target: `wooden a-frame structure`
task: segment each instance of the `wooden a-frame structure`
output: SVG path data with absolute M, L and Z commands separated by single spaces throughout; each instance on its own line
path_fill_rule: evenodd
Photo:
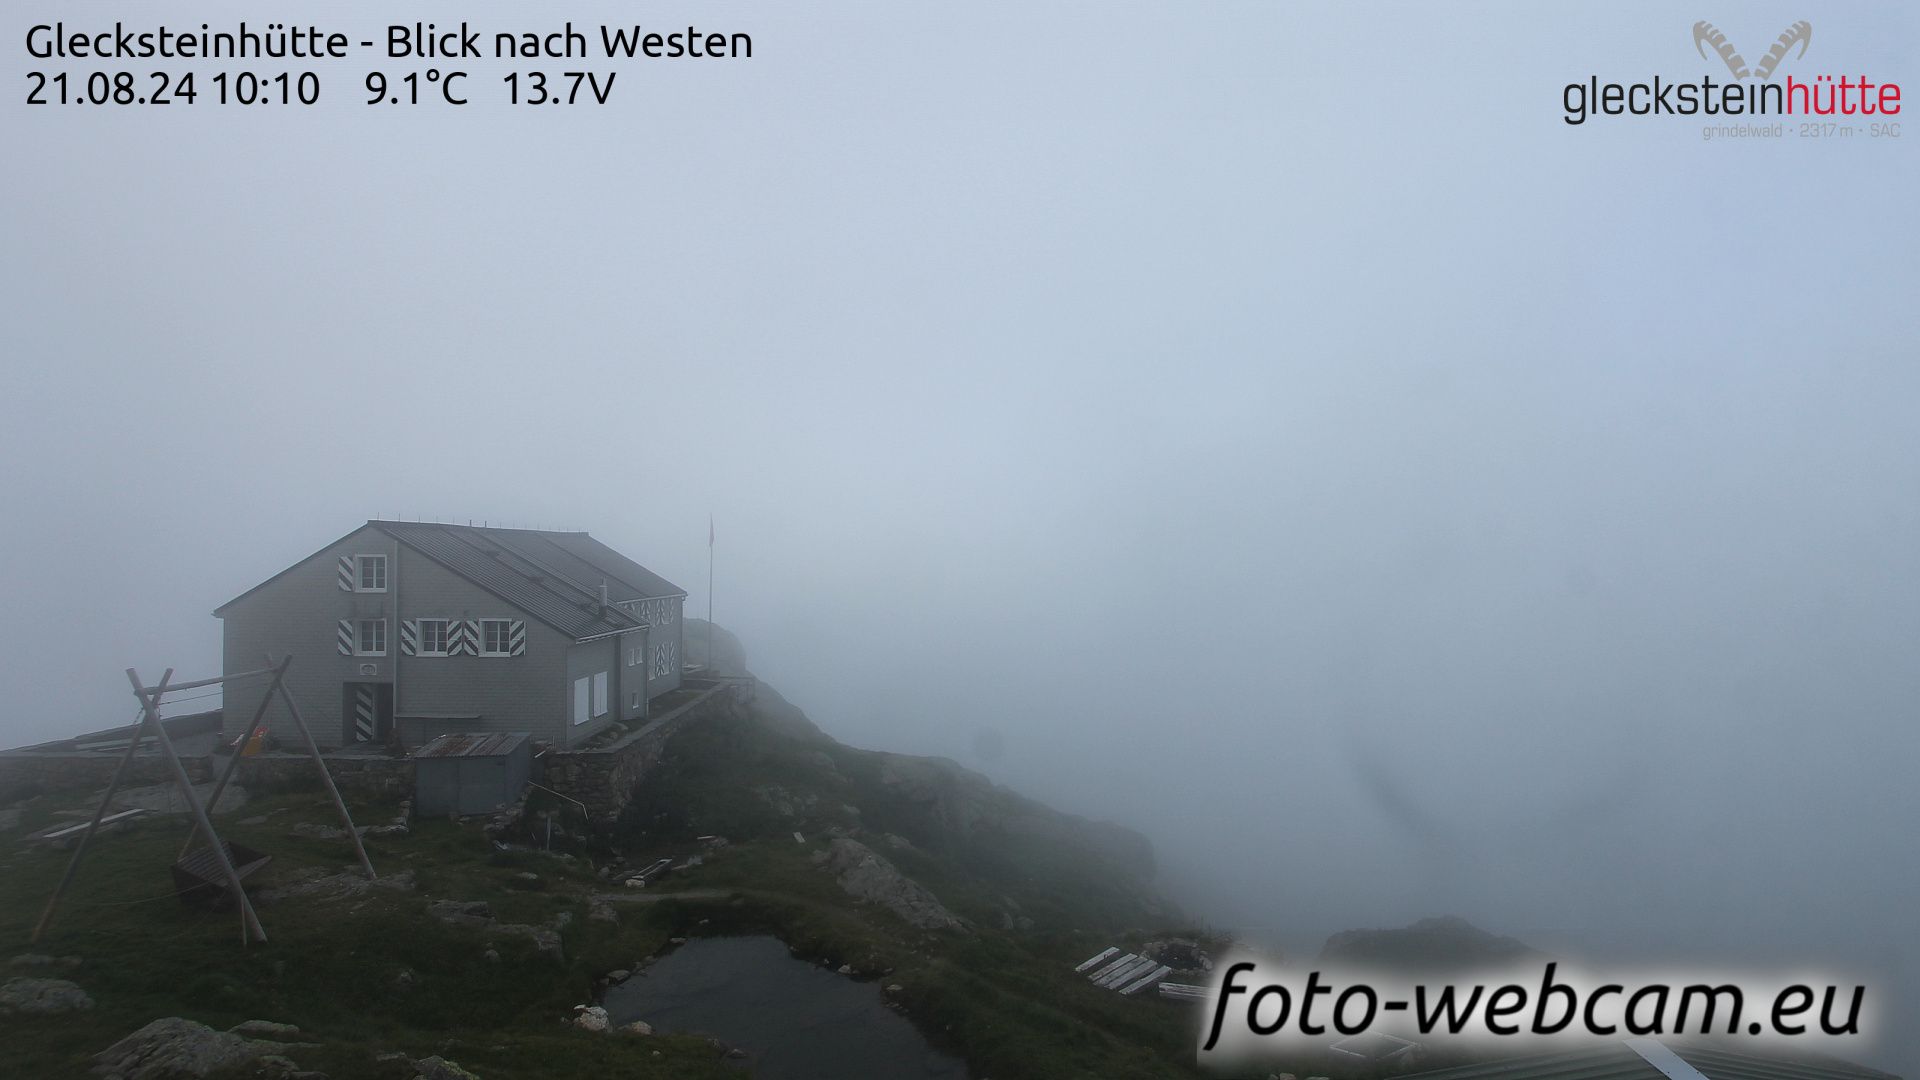
M 37 943 L 51 922 L 58 905 L 74 879 L 92 836 L 96 833 L 143 739 L 150 733 L 193 815 L 194 827 L 180 856 L 184 859 L 200 839 L 204 839 L 241 916 L 241 943 L 267 940 L 226 844 L 218 837 L 209 815 L 236 769 L 246 739 L 254 732 L 277 694 L 286 707 L 354 847 L 361 866 L 370 880 L 376 875 L 357 830 L 296 703 L 283 681 L 293 659 L 290 655 L 276 663 L 270 654 L 265 668 L 182 683 L 172 683 L 173 669 L 167 669 L 157 684 L 146 687 L 134 668 L 125 670 L 143 715 L 85 832 L 80 837 L 66 868 L 30 938 Z M 242 746 L 236 746 L 204 806 L 200 801 L 158 712 L 165 694 L 261 676 L 270 676 L 270 682 L 249 724 L 242 731 Z

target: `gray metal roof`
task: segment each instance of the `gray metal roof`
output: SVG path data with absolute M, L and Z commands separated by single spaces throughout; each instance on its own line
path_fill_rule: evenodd
M 523 553 L 527 531 L 427 523 L 376 521 L 368 523 L 533 617 L 576 639 L 637 628 L 643 623 L 616 607 L 601 606 L 597 580 L 589 584 Z
M 569 533 L 547 532 L 531 534 L 556 551 L 567 553 L 607 578 L 617 600 L 646 599 L 686 595 L 686 590 L 663 578 L 584 532 Z M 598 585 L 597 579 L 589 584 Z
M 512 752 L 528 740 L 530 735 L 519 733 L 471 734 L 456 733 L 439 736 L 422 746 L 412 754 L 413 759 L 503 756 Z
M 1668 1080 L 1664 1073 L 1622 1042 L 1570 1052 L 1529 1056 L 1406 1075 L 1401 1080 Z M 1834 1059 L 1805 1054 L 1777 1054 L 1757 1055 L 1694 1042 L 1661 1042 L 1709 1080 L 1900 1080 L 1890 1074 Z

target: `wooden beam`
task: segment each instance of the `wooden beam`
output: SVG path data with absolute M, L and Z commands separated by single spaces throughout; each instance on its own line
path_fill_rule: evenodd
M 1091 969 L 1104 963 L 1119 954 L 1119 948 L 1110 946 L 1094 956 L 1083 962 L 1074 969 L 1076 973 L 1084 973 Z
M 273 674 L 276 670 L 272 667 L 260 669 L 229 675 L 225 675 L 176 684 L 165 689 L 170 692 L 175 692 L 198 688 L 265 674 Z M 137 690 L 142 693 L 151 693 L 157 688 L 143 687 Z
M 1130 996 L 1149 986 L 1153 985 L 1164 979 L 1172 970 L 1170 966 L 1162 964 L 1152 971 L 1119 989 L 1120 993 L 1125 996 Z
M 273 678 L 242 735 L 241 747 L 235 748 L 213 788 L 207 803 L 210 813 L 215 809 L 241 758 L 241 750 L 252 733 L 256 729 L 273 699 L 273 693 L 291 660 L 291 655 L 276 668 L 264 669 L 272 672 Z M 190 833 L 176 860 L 185 858 L 201 835 L 196 827 Z
M 349 813 L 319 750 L 292 696 L 281 679 L 276 679 L 275 685 L 306 745 L 320 775 L 322 782 L 343 822 L 360 862 L 369 880 L 374 880 L 377 876 Z M 272 656 L 268 655 L 267 660 L 270 666 L 274 663 Z M 291 663 L 290 654 L 285 663 Z
M 90 827 L 88 823 L 79 823 L 34 837 L 38 842 L 46 842 L 61 839 Z M 106 816 L 100 820 L 100 826 L 104 827 L 113 823 L 153 812 L 143 807 L 137 807 Z
M 30 938 L 30 942 L 37 943 L 51 922 L 57 906 L 74 879 L 78 867 L 90 841 L 98 829 L 112 798 L 116 794 L 149 722 L 155 715 L 142 696 L 143 708 L 141 718 L 135 728 L 135 733 L 116 767 L 107 790 L 81 838 L 76 845 L 62 878 L 51 896 Z M 167 669 L 154 692 L 156 697 L 165 692 L 174 670 Z
M 125 672 L 136 694 L 141 699 L 150 725 L 153 729 L 163 755 L 199 826 L 209 840 L 212 853 L 229 882 L 235 901 L 241 912 L 243 946 L 250 930 L 255 940 L 263 942 L 268 939 L 246 894 L 240 877 L 198 797 L 194 794 L 190 780 L 157 711 L 158 695 L 145 695 L 137 671 L 129 667 Z

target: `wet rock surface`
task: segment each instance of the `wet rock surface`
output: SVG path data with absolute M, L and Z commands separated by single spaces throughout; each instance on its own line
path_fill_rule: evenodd
M 91 1009 L 94 1003 L 89 995 L 76 984 L 66 980 L 57 979 L 21 977 L 10 979 L 0 986 L 0 1016 L 17 1017 L 52 1016 Z
M 911 925 L 923 929 L 964 930 L 964 923 L 944 906 L 933 894 L 895 869 L 889 861 L 856 840 L 840 837 L 831 842 L 823 865 L 837 876 L 838 883 L 850 896 L 886 907 Z
M 203 1024 L 177 1017 L 167 1017 L 151 1022 L 96 1055 L 93 1072 L 104 1080 L 194 1080 L 217 1070 L 260 1063 L 264 1074 L 284 1077 L 318 1075 L 300 1073 L 292 1061 L 281 1056 L 289 1045 L 278 1041 L 254 1040 L 235 1032 L 219 1032 Z M 286 1025 L 271 1024 L 274 1029 L 296 1030 Z

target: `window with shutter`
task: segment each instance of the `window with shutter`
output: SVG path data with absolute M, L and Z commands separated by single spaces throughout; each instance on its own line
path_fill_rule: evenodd
M 356 566 L 356 592 L 387 592 L 387 579 L 388 573 L 387 556 L 383 554 L 364 554 L 355 556 Z
M 512 655 L 511 621 L 502 619 L 482 619 L 480 623 L 480 656 L 505 656 Z

